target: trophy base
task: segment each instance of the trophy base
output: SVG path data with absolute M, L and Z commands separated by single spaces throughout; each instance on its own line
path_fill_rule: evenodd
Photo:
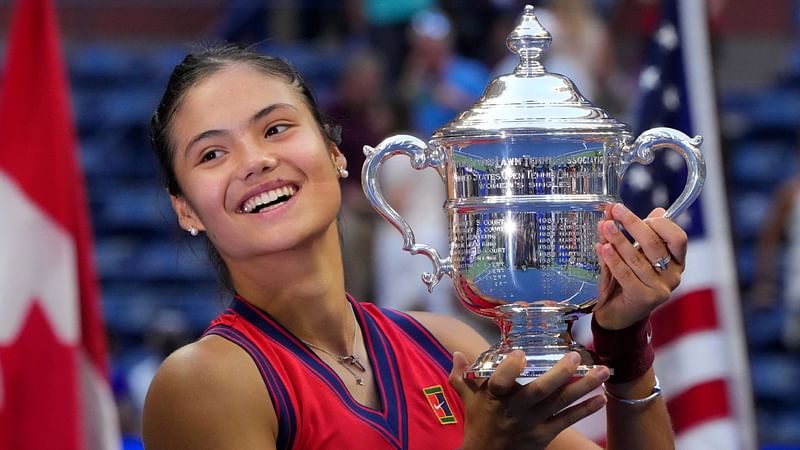
M 517 381 L 524 384 L 542 375 L 553 367 L 567 353 L 573 351 L 580 353 L 581 361 L 573 376 L 582 377 L 596 366 L 597 357 L 594 353 L 574 341 L 572 335 L 572 324 L 583 313 L 577 307 L 553 302 L 538 302 L 536 303 L 519 303 L 503 305 L 495 308 L 495 320 L 500 329 L 501 337 L 500 342 L 481 354 L 470 368 L 465 372 L 464 377 L 468 379 L 487 378 L 493 374 L 502 360 L 514 350 L 522 350 L 525 354 L 526 364 Z

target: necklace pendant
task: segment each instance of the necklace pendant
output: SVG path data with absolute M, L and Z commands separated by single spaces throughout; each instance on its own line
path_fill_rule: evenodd
M 363 372 L 367 371 L 356 355 L 351 355 L 350 358 L 350 364 L 354 366 L 359 370 Z
M 358 377 L 356 379 L 357 384 L 361 386 L 364 386 L 365 384 L 362 378 Z
M 363 372 L 367 371 L 356 355 L 350 355 L 348 356 L 339 356 L 339 360 L 344 364 L 352 366 Z

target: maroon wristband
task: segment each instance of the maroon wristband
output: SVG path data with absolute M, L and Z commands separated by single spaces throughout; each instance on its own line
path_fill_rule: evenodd
M 631 381 L 643 375 L 652 365 L 654 358 L 654 352 L 649 337 L 651 330 L 650 322 L 648 317 L 626 328 L 618 330 L 609 330 L 604 328 L 592 317 L 591 327 L 594 341 L 594 350 L 598 357 L 601 364 L 613 369 L 613 375 L 609 378 L 608 383 L 621 383 Z

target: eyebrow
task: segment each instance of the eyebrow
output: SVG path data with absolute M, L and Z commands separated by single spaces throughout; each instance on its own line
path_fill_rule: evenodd
M 258 111 L 249 119 L 248 123 L 251 125 L 276 110 L 285 108 L 288 109 L 297 110 L 296 106 L 286 103 L 276 103 L 267 106 Z M 193 137 L 186 146 L 184 152 L 188 153 L 189 149 L 198 142 L 204 139 L 224 134 L 227 131 L 218 129 L 211 129 L 200 133 Z

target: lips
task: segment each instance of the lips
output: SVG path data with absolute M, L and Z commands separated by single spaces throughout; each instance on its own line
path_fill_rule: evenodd
M 243 202 L 240 208 L 240 212 L 253 214 L 266 211 L 275 207 L 288 200 L 297 192 L 297 188 L 292 185 L 286 185 L 257 193 Z

